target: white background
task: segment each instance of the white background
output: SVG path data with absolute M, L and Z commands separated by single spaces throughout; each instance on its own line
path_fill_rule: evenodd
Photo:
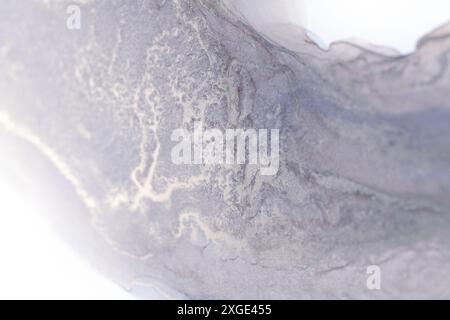
M 417 40 L 424 35 L 440 25 L 450 21 L 450 1 L 446 0 L 225 0 L 228 4 L 239 9 L 245 17 L 256 29 L 281 23 L 290 23 L 305 27 L 319 37 L 326 46 L 337 40 L 357 39 L 364 42 L 394 48 L 403 53 L 409 53 L 414 51 Z

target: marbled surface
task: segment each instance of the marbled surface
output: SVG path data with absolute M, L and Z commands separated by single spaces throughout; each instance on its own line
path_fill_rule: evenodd
M 145 298 L 156 286 L 172 297 L 219 298 L 450 298 L 450 74 L 448 63 L 450 48 L 450 26 L 443 27 L 422 39 L 415 54 L 400 57 L 379 48 L 373 50 L 346 43 L 337 43 L 328 51 L 322 51 L 300 31 L 286 27 L 278 44 L 266 39 L 227 10 L 221 1 L 193 0 L 103 1 L 79 1 L 82 15 L 81 30 L 66 29 L 66 1 L 0 1 L 0 134 L 18 138 L 30 147 L 30 159 L 46 158 L 55 172 L 48 177 L 64 177 L 58 194 L 54 194 L 54 202 L 73 192 L 79 204 L 68 202 L 58 214 L 57 228 L 64 234 L 71 231 L 81 253 L 85 253 L 98 267 L 135 294 Z M 172 130 L 180 127 L 191 128 L 195 121 L 201 121 L 209 128 L 280 128 L 280 168 L 276 176 L 261 176 L 255 166 L 175 166 L 170 159 Z M 366 286 L 366 267 L 377 264 L 383 272 L 383 290 L 369 291 Z

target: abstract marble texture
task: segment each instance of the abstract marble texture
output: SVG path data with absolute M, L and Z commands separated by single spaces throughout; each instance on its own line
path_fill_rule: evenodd
M 75 1 L 81 12 L 80 29 L 67 29 L 67 7 L 74 1 L 0 1 L 0 136 L 12 138 L 31 154 L 21 165 L 45 168 L 47 178 L 34 182 L 35 187 L 57 185 L 54 202 L 63 201 L 62 209 L 48 214 L 61 234 L 101 270 L 136 295 L 144 298 L 157 289 L 171 297 L 206 298 L 370 298 L 450 298 L 450 26 L 445 26 L 422 38 L 415 53 L 403 57 L 386 50 L 339 42 L 324 52 L 300 30 L 286 28 L 277 43 L 262 35 L 229 10 L 222 1 L 192 0 Z M 190 129 L 200 120 L 206 128 L 280 129 L 280 164 L 276 176 L 260 175 L 258 166 L 176 165 L 171 161 L 172 131 L 178 128 Z M 382 270 L 382 290 L 368 290 L 366 269 L 373 264 Z

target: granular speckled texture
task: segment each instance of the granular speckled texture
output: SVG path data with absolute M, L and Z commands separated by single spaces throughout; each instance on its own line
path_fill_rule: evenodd
M 173 297 L 213 298 L 450 298 L 450 71 L 448 67 L 450 52 L 450 26 L 444 27 L 422 39 L 415 54 L 399 57 L 345 43 L 336 44 L 327 52 L 320 50 L 301 32 L 290 40 L 289 50 L 266 39 L 229 12 L 221 1 L 187 0 L 79 1 L 83 22 L 80 30 L 66 29 L 66 1 L 0 1 L 0 133 L 25 140 L 33 151 L 45 157 L 68 183 L 59 193 L 75 192 L 84 209 L 61 211 L 58 215 L 72 215 L 56 226 L 64 233 L 71 229 L 81 248 L 103 270 L 135 294 L 145 298 L 155 285 Z M 171 163 L 171 132 L 178 127 L 192 128 L 194 121 L 202 121 L 207 128 L 280 128 L 280 168 L 276 176 L 261 176 L 256 166 L 177 166 Z M 369 291 L 366 286 L 366 267 L 379 264 L 383 274 L 381 291 Z

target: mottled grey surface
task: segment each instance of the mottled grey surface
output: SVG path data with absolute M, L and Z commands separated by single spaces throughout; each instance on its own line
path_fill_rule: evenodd
M 66 29 L 66 1 L 0 1 L 0 134 L 18 137 L 34 150 L 33 159 L 45 158 L 65 181 L 54 195 L 54 201 L 74 192 L 82 205 L 71 211 L 69 201 L 58 214 L 58 228 L 78 240 L 79 249 L 114 279 L 139 296 L 146 297 L 156 284 L 173 297 L 213 298 L 450 298 L 450 72 L 448 65 L 450 50 L 450 26 L 441 28 L 423 39 L 413 55 L 397 57 L 344 43 L 334 45 L 328 53 L 320 50 L 300 32 L 289 40 L 289 49 L 268 41 L 230 13 L 219 1 L 189 0 L 80 1 L 82 16 L 81 30 Z M 170 160 L 172 130 L 179 127 L 189 128 L 200 119 L 208 128 L 280 128 L 281 168 L 276 176 L 261 176 L 255 166 L 174 166 Z M 369 291 L 366 287 L 366 267 L 375 264 L 382 268 L 382 291 Z

